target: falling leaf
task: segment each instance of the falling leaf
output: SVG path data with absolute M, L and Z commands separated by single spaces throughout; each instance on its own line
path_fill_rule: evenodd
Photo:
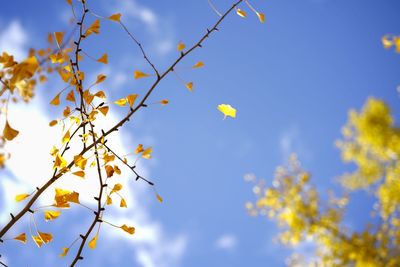
M 30 194 L 19 194 L 15 196 L 15 200 L 16 202 L 20 202 L 24 200 L 30 196 Z
M 160 101 L 160 104 L 165 105 L 166 105 L 170 102 L 168 101 L 170 100 L 164 99 Z
M 106 79 L 107 76 L 103 74 L 99 74 L 97 77 L 96 84 L 98 84 L 102 82 Z
M 121 106 L 125 106 L 127 103 L 127 99 L 126 98 L 122 98 L 114 102 L 115 104 Z
M 148 77 L 151 75 L 145 73 L 138 70 L 135 70 L 134 73 L 134 78 L 137 79 Z
M 64 36 L 64 32 L 54 32 L 54 34 L 56 41 L 58 47 L 60 48 L 62 45 L 63 40 Z
M 193 91 L 193 82 L 188 82 L 190 83 L 186 83 L 185 85 L 187 89 L 191 92 Z
M 61 254 L 58 255 L 61 257 L 65 257 L 69 251 L 69 248 L 65 248 L 64 246 L 63 251 Z
M 98 59 L 97 58 L 97 62 L 103 63 L 104 64 L 108 64 L 108 56 L 106 53 L 104 54 Z
M 120 205 L 121 208 L 127 208 L 127 206 L 126 202 L 124 198 L 121 198 Z
M 183 51 L 184 50 L 186 46 L 183 42 L 179 42 L 177 46 L 177 50 L 179 51 Z
M 218 110 L 221 111 L 224 115 L 224 119 L 228 116 L 232 117 L 233 118 L 237 117 L 236 116 L 236 109 L 234 109 L 231 105 L 227 104 L 221 104 L 219 105 L 218 106 Z
M 91 240 L 88 244 L 88 245 L 90 249 L 94 249 L 95 248 L 97 244 L 98 234 L 96 234 Z
M 134 154 L 138 154 L 144 151 L 143 146 L 142 144 L 139 144 L 134 152 Z
M 49 126 L 51 127 L 55 126 L 58 122 L 57 120 L 53 120 L 49 122 Z
M 260 22 L 263 23 L 265 22 L 265 15 L 262 13 L 256 12 L 258 13 L 256 13 L 258 17 Z
M 204 66 L 204 63 L 202 61 L 198 61 L 195 65 L 194 64 L 192 68 L 200 68 Z
M 72 174 L 80 177 L 83 178 L 85 177 L 85 172 L 83 171 L 75 171 L 77 172 L 73 172 Z
M 132 235 L 135 233 L 135 227 L 130 227 L 125 224 L 123 224 L 120 228 L 126 232 Z
M 12 128 L 9 124 L 8 120 L 6 120 L 5 126 L 3 130 L 3 134 L 4 138 L 10 141 L 14 139 L 19 133 L 20 132 Z
M 161 203 L 163 202 L 163 198 L 158 194 L 156 196 L 157 200 Z
M 60 211 L 50 211 L 48 210 L 44 212 L 44 217 L 45 221 L 53 220 L 59 217 L 61 213 Z
M 119 13 L 115 13 L 117 14 L 114 14 L 107 18 L 109 19 L 116 22 L 120 22 L 121 16 L 121 14 Z
M 134 103 L 138 96 L 137 94 L 130 94 L 132 95 L 128 95 L 126 98 L 130 106 L 131 107 L 132 107 Z
M 107 106 L 102 107 L 98 108 L 99 111 L 105 116 L 106 116 L 109 110 L 109 107 Z
M 247 16 L 245 12 L 239 8 L 237 8 L 236 11 L 237 15 L 239 15 L 241 17 L 245 18 Z
M 58 94 L 51 100 L 50 104 L 53 105 L 58 106 L 60 103 L 60 93 Z
M 151 158 L 152 148 L 150 147 L 146 149 L 145 149 L 142 154 L 142 157 L 146 159 L 150 159 Z
M 13 238 L 13 239 L 21 242 L 25 244 L 27 242 L 26 235 L 25 233 L 21 233 L 21 234 Z

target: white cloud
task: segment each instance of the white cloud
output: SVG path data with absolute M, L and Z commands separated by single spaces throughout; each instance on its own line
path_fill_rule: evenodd
M 232 234 L 225 234 L 221 236 L 215 241 L 215 244 L 216 248 L 223 250 L 230 251 L 234 250 L 237 246 L 238 244 L 238 240 L 236 236 Z
M 27 54 L 26 51 L 27 34 L 23 28 L 19 20 L 13 20 L 4 29 L 0 34 L 0 52 L 7 51 L 8 54 L 14 55 L 15 59 L 18 61 L 22 60 Z

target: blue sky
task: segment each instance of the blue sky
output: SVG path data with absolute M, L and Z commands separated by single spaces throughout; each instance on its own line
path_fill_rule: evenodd
M 391 105 L 395 116 L 400 115 L 396 88 L 400 83 L 400 56 L 381 47 L 380 38 L 387 33 L 400 33 L 398 14 L 400 3 L 395 0 L 262 0 L 250 2 L 266 15 L 266 24 L 260 24 L 255 16 L 243 5 L 249 16 L 243 19 L 233 14 L 222 25 L 219 32 L 208 40 L 202 48 L 186 59 L 178 70 L 181 77 L 196 84 L 191 94 L 173 74 L 164 81 L 151 97 L 154 102 L 167 97 L 171 103 L 164 107 L 155 105 L 141 112 L 121 133 L 115 145 L 122 150 L 133 150 L 139 142 L 154 146 L 153 159 L 140 165 L 142 169 L 157 185 L 157 189 L 164 199 L 164 204 L 156 203 L 152 190 L 143 184 L 129 183 L 134 205 L 124 212 L 112 211 L 119 220 L 132 219 L 141 235 L 126 238 L 110 228 L 101 232 L 98 248 L 94 252 L 86 250 L 83 266 L 199 267 L 204 266 L 283 266 L 290 251 L 272 242 L 277 233 L 276 226 L 265 218 L 248 217 L 244 208 L 245 202 L 252 199 L 251 186 L 243 181 L 243 176 L 250 172 L 271 182 L 276 166 L 285 163 L 290 152 L 297 152 L 305 168 L 312 172 L 315 183 L 322 190 L 336 186 L 333 179 L 353 167 L 341 164 L 339 151 L 334 146 L 350 108 L 360 108 L 370 95 L 383 99 Z M 123 21 L 142 43 L 157 66 L 164 70 L 177 56 L 176 45 L 180 40 L 189 45 L 195 42 L 218 18 L 205 1 L 182 1 L 103 0 L 89 2 L 93 12 L 106 15 L 121 11 Z M 14 0 L 0 9 L 0 50 L 11 50 L 22 55 L 30 46 L 41 47 L 48 32 L 68 29 L 69 8 L 62 0 L 23 1 Z M 134 81 L 132 73 L 135 68 L 150 72 L 137 48 L 116 24 L 104 23 L 101 36 L 87 46 L 91 54 L 99 55 L 108 51 L 110 64 L 105 68 L 87 64 L 88 73 L 106 72 L 110 77 L 103 87 L 114 100 L 133 92 L 144 93 L 149 81 Z M 11 266 L 49 266 L 67 266 L 70 258 L 62 260 L 50 255 L 56 253 L 76 236 L 76 231 L 85 227 L 91 218 L 87 212 L 80 210 L 70 212 L 58 221 L 43 225 L 44 229 L 64 229 L 47 248 L 38 249 L 32 244 L 24 246 L 12 244 L 0 247 Z M 20 130 L 27 122 L 45 125 L 54 116 L 55 109 L 46 105 L 63 86 L 58 79 L 39 89 L 31 106 L 12 107 Z M 15 191 L 35 185 L 34 177 L 24 178 L 28 174 L 21 169 L 23 158 L 15 156 L 10 168 L 4 171 L 0 197 L 1 201 L 0 222 L 4 223 L 9 210 L 19 210 L 6 199 Z M 364 194 L 356 194 L 355 204 L 351 206 L 345 222 L 358 228 L 368 216 L 369 204 Z M 31 130 L 31 134 L 9 149 L 32 145 L 31 151 L 36 149 L 32 135 L 53 137 L 54 133 L 42 128 Z M 238 109 L 237 119 L 223 119 L 216 106 L 227 102 Z M 207 67 L 194 71 L 184 70 L 200 59 Z M 107 125 L 125 114 L 116 108 Z M 225 11 L 229 1 L 215 0 L 215 5 Z M 17 229 L 26 229 L 26 220 Z M 48 145 L 48 137 L 39 144 Z

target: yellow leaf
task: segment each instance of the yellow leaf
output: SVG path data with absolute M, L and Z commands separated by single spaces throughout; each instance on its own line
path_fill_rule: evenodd
M 112 203 L 112 198 L 109 196 L 107 196 L 106 203 L 107 205 L 111 205 Z
M 106 96 L 104 92 L 103 91 L 99 91 L 95 93 L 94 96 L 101 98 L 104 98 L 102 99 L 106 98 Z
M 236 116 L 236 109 L 234 109 L 231 105 L 227 104 L 221 104 L 218 106 L 218 110 L 222 112 L 224 115 L 224 119 L 228 116 L 232 117 L 233 118 L 237 117 Z
M 10 141 L 14 139 L 19 133 L 20 132 L 12 128 L 9 124 L 8 120 L 6 120 L 5 126 L 3 130 L 3 134 L 4 138 Z
M 38 247 L 41 247 L 42 246 L 44 242 L 43 241 L 40 237 L 41 236 L 32 236 L 33 241 L 35 242 Z
M 120 183 L 116 184 L 115 184 L 110 194 L 116 192 L 120 191 L 122 188 L 123 187 L 122 184 L 118 184 Z
M 186 46 L 183 42 L 179 42 L 177 46 L 177 50 L 180 51 L 184 50 Z
M 65 134 L 62 139 L 62 144 L 64 144 L 70 141 L 70 134 L 69 129 Z
M 145 149 L 142 154 L 142 157 L 146 159 L 150 159 L 151 158 L 152 148 L 150 147 L 146 149 Z
M 55 203 L 53 206 L 60 208 L 68 208 L 69 206 L 69 202 L 71 202 L 79 204 L 79 193 L 75 192 L 72 192 L 68 190 L 64 190 L 59 188 L 55 188 Z
M 64 246 L 63 251 L 61 254 L 58 255 L 61 257 L 65 257 L 69 251 L 69 248 L 65 248 Z
M 104 64 L 108 64 L 108 56 L 106 53 L 104 54 L 98 59 L 97 58 L 97 62 L 103 63 Z
M 80 177 L 83 178 L 85 177 L 85 172 L 83 171 L 75 171 L 77 172 L 73 172 L 72 174 Z
M 265 22 L 265 15 L 262 13 L 256 12 L 258 13 L 256 13 L 258 17 L 260 22 L 263 23 Z
M 98 108 L 99 111 L 105 116 L 106 116 L 109 110 L 109 107 L 107 106 L 102 107 Z
M 190 83 L 186 83 L 185 85 L 187 89 L 191 92 L 193 91 L 193 82 L 188 82 Z
M 99 74 L 97 77 L 96 84 L 103 82 L 106 78 L 107 76 L 103 74 Z
M 391 48 L 394 44 L 395 43 L 391 40 L 389 40 L 389 36 L 388 35 L 384 35 L 386 36 L 383 36 L 381 40 L 383 45 L 385 49 L 387 49 Z
M 77 156 L 74 156 L 74 165 L 82 169 L 83 170 L 85 170 L 85 167 L 87 163 L 87 158 L 86 160 L 83 156 L 79 155 L 75 155 Z
M 170 102 L 168 101 L 170 100 L 164 99 L 160 101 L 160 104 L 165 105 L 166 105 Z
M 67 94 L 66 99 L 67 100 L 73 102 L 77 101 L 76 100 L 74 95 L 74 91 L 72 90 Z
M 136 154 L 138 154 L 144 151 L 143 146 L 142 144 L 139 144 L 134 152 Z
M 109 19 L 116 22 L 120 22 L 121 16 L 121 14 L 119 13 L 115 13 L 117 14 L 114 14 L 107 18 Z
M 62 45 L 63 40 L 64 36 L 64 32 L 54 32 L 54 34 L 56 41 L 58 47 L 60 48 Z
M 43 244 L 47 244 L 51 242 L 53 238 L 51 233 L 46 233 L 38 231 L 38 236 L 42 241 L 43 242 L 45 243 Z
M 127 205 L 125 199 L 121 198 L 120 205 L 121 208 L 127 208 Z
M 194 64 L 192 68 L 200 68 L 204 66 L 204 63 L 202 61 L 198 61 L 195 65 Z
M 145 73 L 138 70 L 135 70 L 134 73 L 134 78 L 137 79 L 148 77 L 151 75 Z
M 71 113 L 70 107 L 68 106 L 67 105 L 63 112 L 63 116 L 66 117 Z
M 94 249 L 95 248 L 97 244 L 98 234 L 96 234 L 91 240 L 88 244 L 88 245 L 90 249 Z
M 112 177 L 114 173 L 114 169 L 113 167 L 109 165 L 105 165 L 106 175 L 107 173 L 107 178 Z
M 44 212 L 44 217 L 45 221 L 53 220 L 59 217 L 61 213 L 60 211 L 50 211 L 48 210 Z
M 132 107 L 135 101 L 138 96 L 137 94 L 130 94 L 132 95 L 128 95 L 126 98 L 130 106 L 131 107 Z
M 19 235 L 13 238 L 13 239 L 21 242 L 25 244 L 27 242 L 26 235 L 27 234 L 23 233 Z
M 19 194 L 15 196 L 15 200 L 16 202 L 20 202 L 24 200 L 30 196 L 30 194 Z
M 120 228 L 126 232 L 132 235 L 135 233 L 135 227 L 130 227 L 125 224 L 123 224 Z
M 114 102 L 116 104 L 120 106 L 125 106 L 127 103 L 127 99 L 126 98 L 122 98 Z
M 96 19 L 93 23 L 86 31 L 86 35 L 90 35 L 92 33 L 99 34 L 100 24 L 100 20 L 98 19 Z
M 158 193 L 157 196 L 156 196 L 158 201 L 161 203 L 163 202 L 163 199 Z
M 53 120 L 49 122 L 49 126 L 51 127 L 55 126 L 58 122 L 57 120 Z
M 50 104 L 53 105 L 58 106 L 60 103 L 60 93 L 56 95 L 53 99 L 54 100 L 51 100 Z
M 247 16 L 245 12 L 239 8 L 237 8 L 236 11 L 237 15 L 239 15 L 241 17 L 245 18 Z

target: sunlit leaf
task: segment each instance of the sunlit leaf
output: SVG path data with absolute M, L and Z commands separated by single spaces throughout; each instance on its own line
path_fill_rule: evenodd
M 52 211 L 48 210 L 44 212 L 44 217 L 45 221 L 53 220 L 59 217 L 61 213 L 60 211 Z
M 87 163 L 87 159 L 85 158 L 81 155 L 77 155 L 75 156 L 74 157 L 74 165 L 82 169 L 82 170 L 86 170 L 85 169 Z
M 51 100 L 50 104 L 53 105 L 58 106 L 60 103 L 60 93 L 58 94 Z
M 237 117 L 236 116 L 236 109 L 231 106 L 232 105 L 226 104 L 221 104 L 219 105 L 218 106 L 218 110 L 222 112 L 224 115 L 224 119 L 228 116 L 232 117 L 233 118 Z
M 200 68 L 204 66 L 204 63 L 202 61 L 198 61 L 195 65 L 194 64 L 192 68 Z
M 143 146 L 142 144 L 139 144 L 134 152 L 136 154 L 138 154 L 144 151 Z
M 35 243 L 38 247 L 41 247 L 44 243 L 40 236 L 32 236 L 32 238 Z
M 121 106 L 125 106 L 127 103 L 127 99 L 126 98 L 122 98 L 114 102 L 115 104 Z
M 109 196 L 107 196 L 106 203 L 107 205 L 111 205 L 112 203 L 112 198 Z
M 106 79 L 107 76 L 103 74 L 99 74 L 97 77 L 96 84 L 98 84 L 102 82 Z
M 65 134 L 62 139 L 62 144 L 66 143 L 70 141 L 70 131 L 68 130 Z
M 183 51 L 184 50 L 186 46 L 183 42 L 179 42 L 177 46 L 177 50 L 179 51 Z
M 138 96 L 137 94 L 130 94 L 132 95 L 128 95 L 126 98 L 130 106 L 131 107 L 132 107 L 135 101 Z
M 165 105 L 166 105 L 170 102 L 169 101 L 168 99 L 164 99 L 160 101 L 160 104 Z
M 68 254 L 69 250 L 69 248 L 64 247 L 62 250 L 64 251 L 60 254 L 59 255 L 60 257 L 64 257 Z
M 263 23 L 265 22 L 265 15 L 262 13 L 256 12 L 258 13 L 256 13 L 258 17 L 260 22 Z
M 25 233 L 21 233 L 21 234 L 13 238 L 13 239 L 21 242 L 25 244 L 27 241 L 26 235 Z
M 98 234 L 96 234 L 91 240 L 88 244 L 88 245 L 90 249 L 94 249 L 95 248 L 97 244 Z
M 100 20 L 98 19 L 96 19 L 89 27 L 86 31 L 86 35 L 90 35 L 92 33 L 99 34 L 100 24 Z
M 30 194 L 19 194 L 15 196 L 15 200 L 16 202 L 20 202 L 24 200 L 30 196 Z
M 158 194 L 156 196 L 157 200 L 161 203 L 163 202 L 163 198 Z
M 150 159 L 151 158 L 152 148 L 150 147 L 146 149 L 145 149 L 142 154 L 142 157 L 146 159 Z
M 108 106 L 104 106 L 97 109 L 104 115 L 105 116 L 106 116 L 109 110 L 109 107 Z
M 122 188 L 123 187 L 122 184 L 118 183 L 116 184 L 115 184 L 111 192 L 110 193 L 110 194 L 116 192 L 120 191 Z
M 53 120 L 49 122 L 49 126 L 52 127 L 56 125 L 57 125 L 58 121 L 57 120 Z
M 72 90 L 67 94 L 66 99 L 67 100 L 71 102 L 75 102 L 76 101 L 74 93 L 74 91 Z
M 114 168 L 113 167 L 109 165 L 105 165 L 105 167 L 104 167 L 106 171 L 107 176 L 108 178 L 113 176 L 114 172 Z
M 80 177 L 83 178 L 85 177 L 85 172 L 83 171 L 75 171 L 77 172 L 73 172 L 72 174 Z
M 148 77 L 151 75 L 145 73 L 138 70 L 135 70 L 134 73 L 134 78 L 137 79 Z
M 97 58 L 97 62 L 103 63 L 104 64 L 108 64 L 108 56 L 106 53 L 104 54 L 98 59 Z
M 64 34 L 64 32 L 54 32 L 55 39 L 58 47 L 61 47 L 63 42 Z
M 245 18 L 247 16 L 245 11 L 244 11 L 239 8 L 237 8 L 236 11 L 237 15 L 239 15 L 241 17 Z
M 121 198 L 120 205 L 121 208 L 127 208 L 127 206 L 126 202 L 124 198 Z
M 109 19 L 116 22 L 120 22 L 121 18 L 121 14 L 119 13 L 115 13 L 117 14 L 114 14 L 107 18 Z
M 132 235 L 135 233 L 135 227 L 131 227 L 126 225 L 127 224 L 123 224 L 120 228 L 126 232 Z
M 190 83 L 186 83 L 185 85 L 187 89 L 191 92 L 193 91 L 193 82 L 188 82 Z

